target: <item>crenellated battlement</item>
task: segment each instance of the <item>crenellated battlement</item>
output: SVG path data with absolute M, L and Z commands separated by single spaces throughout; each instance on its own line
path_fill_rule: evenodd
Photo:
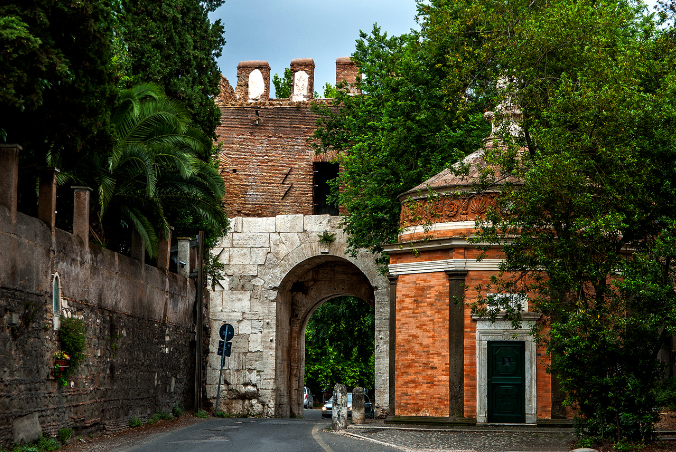
M 290 66 L 293 84 L 290 97 L 282 99 L 270 99 L 270 67 L 267 61 L 257 60 L 243 61 L 238 64 L 236 86 L 234 90 L 228 81 L 223 75 L 220 83 L 220 91 L 217 101 L 218 105 L 240 104 L 246 103 L 264 104 L 271 102 L 276 104 L 280 101 L 299 103 L 311 101 L 314 97 L 314 80 L 315 64 L 312 58 L 300 58 L 291 60 Z M 346 82 L 351 94 L 358 94 L 356 87 L 356 78 L 358 74 L 358 68 L 350 57 L 341 57 L 336 60 L 336 85 L 342 82 Z

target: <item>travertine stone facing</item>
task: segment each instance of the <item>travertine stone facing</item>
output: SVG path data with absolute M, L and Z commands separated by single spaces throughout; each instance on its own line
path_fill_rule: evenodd
M 266 61 L 256 60 L 244 61 L 239 63 L 237 69 L 237 82 L 235 90 L 235 95 L 239 101 L 267 101 L 269 98 L 270 74 L 270 66 Z
M 365 405 L 364 388 L 360 387 L 356 387 L 353 389 L 352 406 L 352 424 L 364 424 L 365 420 Z
M 249 78 L 249 100 L 253 101 L 257 101 L 261 99 L 261 97 L 265 91 L 265 83 L 263 79 L 263 75 L 259 69 L 255 69 L 250 73 Z
M 333 391 L 332 414 L 332 427 L 334 431 L 339 431 L 347 428 L 347 407 L 348 403 L 346 386 L 340 384 L 336 384 Z
M 213 252 L 225 266 L 225 277 L 210 294 L 210 313 L 211 333 L 207 374 L 207 395 L 215 400 L 220 362 L 216 354 L 219 328 L 225 322 L 232 324 L 235 330 L 231 356 L 224 366 L 224 385 L 221 389 L 221 409 L 229 413 L 281 417 L 302 414 L 302 374 L 305 364 L 299 341 L 304 334 L 305 322 L 318 303 L 335 296 L 346 295 L 358 296 L 376 308 L 376 384 L 374 404 L 376 416 L 385 417 L 389 410 L 389 285 L 386 278 L 380 274 L 372 254 L 363 250 L 355 257 L 347 254 L 347 235 L 339 228 L 340 218 L 327 215 L 295 215 L 256 218 L 231 218 L 232 231 L 220 240 Z M 336 236 L 326 250 L 320 248 L 319 235 L 325 231 Z M 293 294 L 290 287 L 297 282 L 307 287 L 306 294 Z
M 276 217 L 275 216 L 276 230 L 278 233 L 303 232 L 303 223 L 304 215 L 280 215 Z

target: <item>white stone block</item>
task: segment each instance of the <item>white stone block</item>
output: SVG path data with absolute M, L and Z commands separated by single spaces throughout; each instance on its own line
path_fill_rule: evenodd
M 242 217 L 236 217 L 230 219 L 230 223 L 231 231 L 234 233 L 241 233 L 242 231 Z
M 305 215 L 304 218 L 304 232 L 316 232 L 320 233 L 331 228 L 329 226 L 330 216 L 328 215 Z
M 243 317 L 241 312 L 219 312 L 211 311 L 210 316 L 211 320 L 230 323 L 242 320 Z M 219 327 L 220 329 L 220 324 Z
M 233 235 L 233 247 L 250 248 L 269 248 L 270 244 L 269 233 L 237 233 Z
M 261 347 L 262 338 L 262 334 L 251 334 L 249 337 L 249 351 L 251 352 L 262 351 L 262 345 Z
M 252 265 L 251 258 L 251 248 L 232 248 L 230 251 L 230 260 L 229 264 L 240 265 Z
M 271 254 L 275 256 L 278 259 L 282 259 L 289 251 L 287 247 L 281 237 L 279 233 L 270 234 L 270 246 Z
M 249 320 L 240 320 L 242 321 L 237 322 L 238 327 L 238 330 L 236 334 L 250 334 L 251 332 L 251 321 Z
M 244 217 L 242 224 L 242 232 L 246 233 L 267 232 L 276 232 L 276 221 L 275 217 L 265 217 L 261 218 L 251 217 Z
M 303 232 L 304 222 L 302 213 L 297 215 L 280 215 L 276 217 L 276 231 L 288 233 L 293 232 Z
M 230 263 L 230 251 L 232 251 L 228 248 L 222 248 L 217 252 L 219 253 L 213 253 L 217 258 L 219 262 L 226 265 Z
M 263 320 L 253 320 L 251 324 L 251 331 L 254 333 L 262 333 L 263 331 L 263 327 L 264 323 Z
M 226 267 L 226 273 L 230 276 L 240 275 L 241 276 L 258 276 L 258 265 L 238 265 L 232 264 Z
M 230 291 L 224 293 L 223 310 L 225 312 L 247 312 L 250 308 L 250 291 Z
M 254 264 L 259 265 L 265 264 L 267 256 L 269 252 L 269 248 L 252 248 L 251 251 L 250 264 Z
M 280 238 L 282 242 L 287 248 L 288 252 L 290 252 L 300 245 L 302 240 L 301 239 L 302 234 L 298 233 L 280 233 Z
M 232 247 L 232 232 L 229 232 L 222 236 L 216 246 L 224 248 L 228 248 Z

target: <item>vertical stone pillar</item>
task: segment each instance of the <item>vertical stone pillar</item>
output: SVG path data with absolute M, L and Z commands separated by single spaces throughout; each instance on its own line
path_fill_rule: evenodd
M 157 267 L 166 271 L 169 267 L 171 248 L 172 227 L 170 227 L 168 233 L 166 237 L 162 234 L 159 240 L 158 249 L 158 258 Z
M 306 101 L 314 97 L 314 74 L 315 64 L 313 59 L 309 58 L 293 59 L 290 64 L 290 69 L 292 76 L 292 87 L 291 100 L 297 102 Z
M 352 423 L 357 425 L 365 423 L 365 405 L 364 388 L 360 387 L 356 387 L 353 389 L 352 406 Z
M 389 416 L 395 416 L 395 370 L 396 348 L 396 294 L 398 275 L 387 274 L 387 277 L 390 283 L 389 290 L 389 373 Z
M 0 144 L 0 205 L 4 205 L 9 211 L 10 217 L 12 222 L 16 222 L 18 195 L 18 178 L 19 152 L 23 149 L 17 144 Z
M 239 101 L 268 101 L 270 93 L 270 67 L 267 61 L 256 60 L 239 62 L 237 70 L 237 83 L 235 93 Z
M 350 57 L 341 57 L 336 59 L 336 88 L 342 81 L 346 84 L 350 94 L 354 95 L 360 93 L 356 86 L 356 79 L 359 73 L 356 65 Z
M 465 270 L 447 270 L 446 272 L 449 282 L 449 416 L 457 418 L 464 417 L 464 287 L 465 279 L 468 272 Z
M 55 226 L 56 204 L 56 191 L 57 185 L 56 176 L 59 172 L 58 168 L 50 167 L 38 167 L 39 181 L 38 216 L 39 219 L 43 221 L 49 226 L 51 231 L 54 232 Z
M 178 237 L 178 261 L 177 265 L 178 269 L 178 274 L 187 278 L 189 277 L 190 273 L 190 237 Z
M 333 391 L 332 412 L 332 427 L 334 431 L 339 431 L 347 428 L 347 391 L 345 386 L 341 384 L 336 384 Z
M 84 186 L 73 186 L 71 187 L 74 191 L 73 227 L 73 234 L 77 237 L 83 240 L 85 249 L 89 249 L 89 225 L 90 203 L 90 196 L 92 189 Z
M 145 241 L 134 227 L 132 234 L 131 257 L 136 260 L 140 262 L 142 266 L 145 264 Z

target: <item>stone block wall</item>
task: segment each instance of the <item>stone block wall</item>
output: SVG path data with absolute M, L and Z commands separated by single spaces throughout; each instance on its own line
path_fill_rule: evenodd
M 315 308 L 325 300 L 339 295 L 352 295 L 363 299 L 374 307 L 376 312 L 376 392 L 375 403 L 377 414 L 387 415 L 389 395 L 389 284 L 378 271 L 373 255 L 364 251 L 355 257 L 347 255 L 346 236 L 339 227 L 340 218 L 327 215 L 296 215 L 257 218 L 237 217 L 231 219 L 232 231 L 223 238 L 213 251 L 225 266 L 225 280 L 218 281 L 216 290 L 210 293 L 210 337 L 207 376 L 207 397 L 215 404 L 219 380 L 220 358 L 216 353 L 219 339 L 218 332 L 221 325 L 227 322 L 234 326 L 235 336 L 232 342 L 232 355 L 225 363 L 222 382 L 220 409 L 229 413 L 285 417 L 302 414 L 304 351 L 302 338 L 307 320 Z M 319 235 L 325 231 L 336 234 L 336 240 L 330 244 L 319 244 Z
M 14 427 L 28 423 L 54 436 L 60 428 L 72 427 L 78 435 L 100 430 L 114 430 L 128 426 L 130 415 L 144 418 L 159 410 L 170 411 L 175 403 L 191 408 L 194 389 L 194 282 L 91 244 L 87 247 L 81 238 L 57 229 L 53 230 L 41 220 L 18 213 L 14 222 L 8 209 L 0 204 L 0 446 L 16 440 Z M 62 388 L 51 375 L 55 352 L 59 350 L 58 333 L 55 329 L 55 316 L 60 315 L 84 320 L 87 330 L 86 360 Z M 60 289 L 60 312 L 54 312 L 54 276 Z

